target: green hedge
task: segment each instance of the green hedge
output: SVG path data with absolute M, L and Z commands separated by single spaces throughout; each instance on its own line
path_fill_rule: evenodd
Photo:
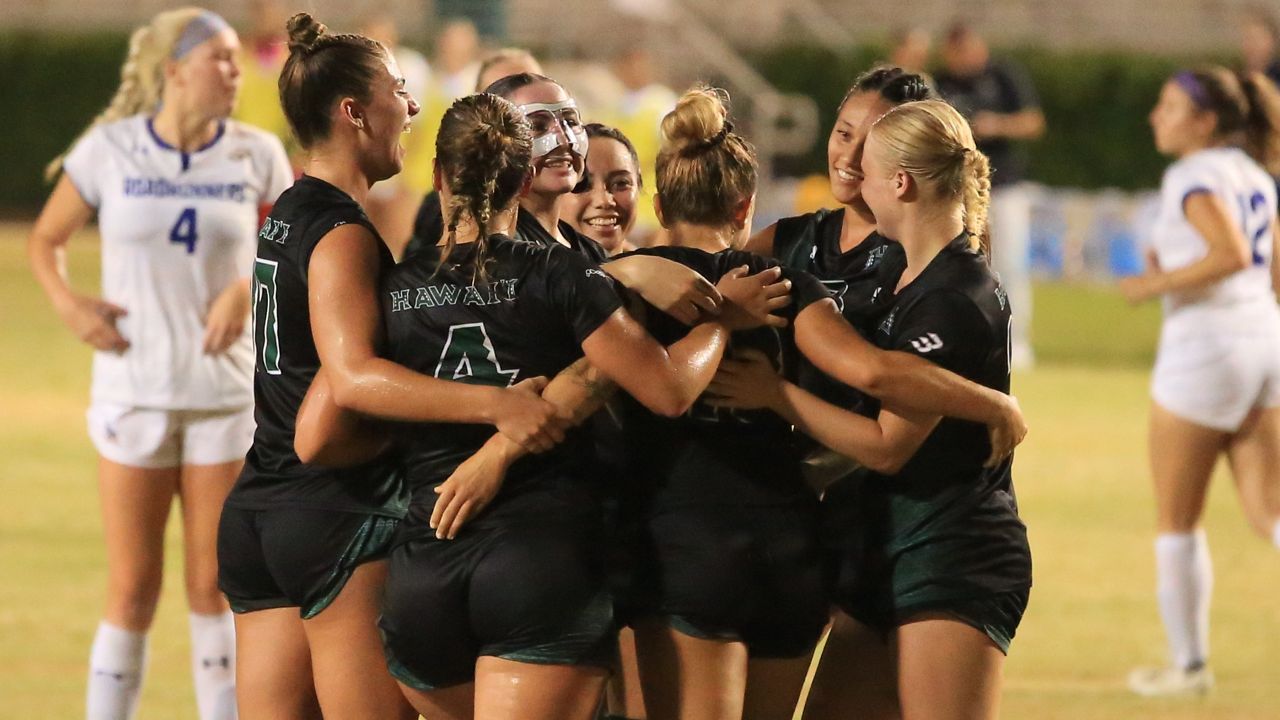
M 1089 188 L 1114 187 L 1129 189 L 1156 187 L 1166 161 L 1156 153 L 1146 119 L 1164 81 L 1181 63 L 1171 58 L 1120 52 L 1057 52 L 1035 49 L 1010 51 L 1005 55 L 1023 64 L 1035 82 L 1049 126 L 1045 138 L 1028 146 L 1032 178 L 1050 185 Z M 842 55 L 821 48 L 786 45 L 759 54 L 754 60 L 765 76 L 783 90 L 810 94 L 821 106 L 823 128 L 831 127 L 837 104 L 854 78 L 887 53 L 877 46 L 858 47 Z M 793 173 L 823 172 L 825 167 L 825 142 L 818 142 L 809 155 L 786 162 L 783 169 Z
M 1116 52 L 1059 52 L 1023 50 L 1009 53 L 1027 67 L 1037 86 L 1050 127 L 1046 137 L 1030 148 L 1033 177 L 1047 184 L 1088 188 L 1108 187 L 1131 188 L 1155 187 L 1165 162 L 1155 153 L 1146 120 L 1163 80 L 1180 64 L 1173 59 Z M 44 164 L 63 149 L 111 97 L 128 42 L 123 34 L 56 36 L 33 33 L 0 33 L 0 98 L 6 111 L 6 131 L 0 134 L 0 156 L 6 160 L 5 172 L 0 174 L 0 211 L 34 213 L 49 190 L 40 177 Z M 853 78 L 884 54 L 881 47 L 866 45 L 840 55 L 814 46 L 781 46 L 753 57 L 766 77 L 783 89 L 810 94 L 821 107 L 823 128 L 831 126 L 836 105 Z M 822 172 L 825 166 L 825 143 L 821 137 L 809 155 L 786 162 L 781 169 L 794 173 Z
M 29 213 L 37 211 L 50 190 L 41 177 L 45 164 L 65 149 L 96 113 L 106 105 L 119 82 L 119 71 L 127 51 L 127 36 L 120 34 L 61 36 L 25 33 L 0 33 L 0 101 L 5 111 L 5 129 L 0 134 L 0 157 L 4 157 L 5 167 L 0 176 L 0 211 Z

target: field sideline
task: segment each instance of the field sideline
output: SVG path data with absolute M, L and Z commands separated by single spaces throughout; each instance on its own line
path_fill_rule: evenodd
M 1145 464 L 1146 366 L 1155 337 L 1156 309 L 1130 311 L 1108 290 L 1045 286 L 1038 290 L 1037 340 L 1043 362 L 1036 371 L 1015 378 L 1014 387 L 1033 428 L 1014 465 L 1020 504 L 1031 534 L 1036 580 L 1029 610 L 1008 659 L 1003 718 L 1044 720 L 1273 720 L 1280 717 L 1280 555 L 1248 532 L 1226 473 L 1216 479 L 1206 522 L 1217 573 L 1212 636 L 1217 689 L 1205 699 L 1155 702 L 1130 696 L 1122 683 L 1131 666 L 1160 660 L 1164 645 L 1155 607 L 1152 550 L 1152 500 Z M 27 271 L 23 242 L 26 224 L 0 225 L 0 427 L 0 719 L 82 717 L 88 648 L 96 625 L 105 581 L 94 476 L 95 455 L 84 430 L 90 355 L 59 323 Z M 194 718 L 177 523 L 172 524 L 163 597 L 150 645 L 150 662 L 139 718 Z M 70 267 L 78 288 L 97 286 L 98 252 L 91 232 L 73 240 Z

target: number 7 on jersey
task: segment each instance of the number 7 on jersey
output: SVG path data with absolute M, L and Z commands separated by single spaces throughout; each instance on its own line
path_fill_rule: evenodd
M 278 262 L 255 258 L 253 292 L 253 309 L 255 342 L 264 371 L 272 375 L 281 375 L 279 360 L 280 352 L 278 330 L 277 274 Z

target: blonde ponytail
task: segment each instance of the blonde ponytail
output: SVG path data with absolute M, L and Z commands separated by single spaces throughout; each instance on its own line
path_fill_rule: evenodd
M 146 25 L 136 29 L 131 35 L 128 54 L 121 70 L 121 83 L 108 105 L 80 134 L 70 146 L 47 165 L 44 174 L 46 181 L 52 182 L 61 171 L 67 152 L 94 127 L 119 120 L 157 107 L 160 102 L 164 79 L 164 64 L 187 25 L 204 11 L 200 8 L 188 7 L 159 13 Z
M 991 188 L 989 159 L 976 149 L 965 153 L 965 159 L 968 175 L 964 182 L 963 197 L 965 229 L 970 235 L 975 249 L 981 248 L 984 252 L 990 252 L 988 218 Z
M 978 150 L 967 121 L 949 104 L 935 99 L 905 103 L 892 109 L 875 123 L 872 132 L 882 144 L 889 162 L 907 172 L 926 190 L 942 198 L 959 202 L 965 228 L 975 249 L 988 249 L 987 219 L 990 200 L 990 166 L 988 158 Z

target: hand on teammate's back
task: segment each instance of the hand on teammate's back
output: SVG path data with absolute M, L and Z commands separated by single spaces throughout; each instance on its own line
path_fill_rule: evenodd
M 752 348 L 734 353 L 733 357 L 722 360 L 716 375 L 707 390 L 715 396 L 709 402 L 712 406 L 741 409 L 777 408 L 780 404 L 783 380 L 772 362 L 763 352 Z
M 637 279 L 636 288 L 645 301 L 666 314 L 687 325 L 694 326 L 701 318 L 719 315 L 722 298 L 717 288 L 698 272 L 676 263 L 663 260 L 652 264 L 652 271 Z M 661 259 L 636 256 L 632 259 L 643 259 L 651 262 Z M 635 266 L 647 270 L 649 266 L 637 264 Z
M 243 332 L 248 318 L 250 307 L 248 290 L 243 283 L 235 283 L 224 290 L 211 304 L 205 323 L 205 332 L 203 342 L 203 353 L 210 355 L 216 355 L 225 352 Z
M 69 303 L 58 309 L 62 319 L 79 339 L 98 350 L 120 352 L 127 350 L 131 344 L 120 333 L 116 326 L 116 320 L 127 314 L 127 309 L 100 299 L 81 295 L 73 295 Z
M 716 287 L 724 300 L 719 318 L 730 330 L 745 330 L 765 325 L 773 327 L 786 327 L 787 319 L 771 314 L 776 310 L 783 308 L 791 302 L 789 293 L 791 281 L 781 279 L 782 269 L 776 266 L 752 275 L 747 275 L 749 267 L 743 266 L 734 269 L 722 276 Z
M 504 390 L 494 420 L 497 430 L 530 452 L 539 453 L 549 450 L 564 440 L 564 421 L 558 417 L 555 406 L 543 399 L 540 394 L 549 382 L 546 377 L 534 377 L 521 382 Z
M 435 530 L 437 539 L 454 539 L 463 525 L 482 511 L 490 503 L 500 490 L 511 460 L 491 441 L 458 466 L 446 480 L 433 490 L 438 495 L 430 520 L 430 527 Z

